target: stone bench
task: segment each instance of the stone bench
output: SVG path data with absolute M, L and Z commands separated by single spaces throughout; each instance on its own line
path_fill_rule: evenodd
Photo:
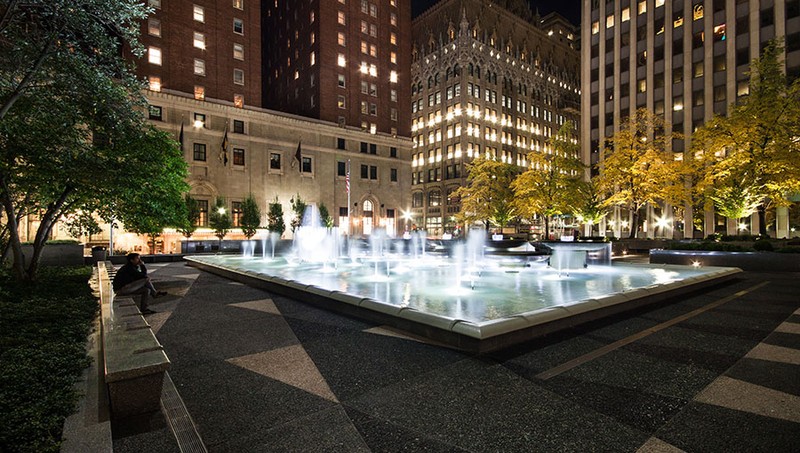
M 170 362 L 162 347 L 131 297 L 115 297 L 111 284 L 111 276 L 115 273 L 110 262 L 98 262 L 98 273 L 101 308 L 102 355 L 104 362 L 104 376 L 108 391 L 112 418 L 122 418 L 160 410 L 160 400 L 165 370 L 169 368 Z

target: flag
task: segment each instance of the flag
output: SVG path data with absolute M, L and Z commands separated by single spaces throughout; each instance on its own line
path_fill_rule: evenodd
M 298 163 L 300 172 L 302 172 L 302 165 L 301 146 L 301 142 L 298 142 L 298 146 L 294 156 Z
M 227 150 L 228 144 L 228 139 L 227 135 L 228 133 L 228 129 L 227 124 L 225 130 L 223 137 L 221 145 L 221 150 L 220 160 L 222 161 L 224 166 L 227 166 L 228 160 L 228 154 Z
M 349 194 L 350 192 L 350 172 L 349 167 L 346 173 L 345 184 L 346 182 L 346 193 Z
M 183 153 L 184 149 L 184 126 L 183 121 L 182 121 L 180 129 L 179 138 L 180 149 Z

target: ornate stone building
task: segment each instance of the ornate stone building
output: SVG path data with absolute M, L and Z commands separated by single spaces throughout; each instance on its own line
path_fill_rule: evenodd
M 412 51 L 411 81 L 412 181 L 411 194 L 414 222 L 434 237 L 456 229 L 454 216 L 460 210 L 459 201 L 450 195 L 459 187 L 467 183 L 465 165 L 479 155 L 518 165 L 521 172 L 527 165 L 527 154 L 532 151 L 550 152 L 547 141 L 569 119 L 577 126 L 580 104 L 579 55 L 575 48 L 576 31 L 568 22 L 551 15 L 546 23 L 532 12 L 525 1 L 444 0 L 417 17 L 412 24 L 414 40 Z

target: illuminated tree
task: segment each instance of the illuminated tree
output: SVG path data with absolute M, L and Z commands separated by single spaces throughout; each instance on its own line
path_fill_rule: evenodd
M 516 175 L 516 166 L 500 162 L 480 156 L 466 166 L 468 174 L 467 180 L 468 184 L 457 189 L 451 196 L 461 200 L 461 210 L 455 219 L 467 225 L 482 221 L 487 228 L 492 224 L 502 228 L 506 226 L 515 216 L 514 195 L 511 185 Z

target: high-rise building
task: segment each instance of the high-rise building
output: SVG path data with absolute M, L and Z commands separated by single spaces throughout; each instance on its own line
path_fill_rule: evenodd
M 260 5 L 258 1 L 232 0 L 198 0 L 190 1 L 146 0 L 156 12 L 142 24 L 141 39 L 146 51 L 144 58 L 137 61 L 137 74 L 148 80 L 150 91 L 189 94 L 198 100 L 215 99 L 240 107 L 249 106 L 260 107 L 262 102 L 261 32 Z
M 413 21 L 412 77 L 411 81 L 412 181 L 412 211 L 415 223 L 433 236 L 451 232 L 457 227 L 454 216 L 460 211 L 460 202 L 451 195 L 468 181 L 464 165 L 480 155 L 518 166 L 521 172 L 527 169 L 527 156 L 530 151 L 551 152 L 547 141 L 570 119 L 577 128 L 580 104 L 579 54 L 575 49 L 576 30 L 565 20 L 553 14 L 544 21 L 532 12 L 524 0 L 490 2 L 478 0 L 444 0 L 423 13 Z
M 410 87 L 411 7 L 408 0 L 320 0 L 314 1 L 277 0 L 264 2 L 263 21 L 264 107 L 332 122 L 345 126 L 356 127 L 368 132 L 408 137 L 410 132 L 410 117 L 407 101 Z
M 584 161 L 598 164 L 602 144 L 617 131 L 624 120 L 637 109 L 646 108 L 666 119 L 666 133 L 674 131 L 686 137 L 669 144 L 676 159 L 682 159 L 691 146 L 691 133 L 716 114 L 726 114 L 730 105 L 749 92 L 749 64 L 769 40 L 776 37 L 786 37 L 785 71 L 790 78 L 800 77 L 800 0 L 584 0 L 582 14 L 582 115 L 581 142 Z M 705 212 L 704 231 L 695 233 L 703 236 L 726 228 L 726 219 L 711 212 Z M 614 227 L 607 225 L 618 238 L 628 214 L 617 209 L 612 217 Z M 785 208 L 779 208 L 776 235 L 784 238 L 789 232 Z M 653 207 L 647 213 L 646 234 L 653 237 Z M 683 224 L 692 225 L 692 211 L 688 207 Z M 693 228 L 684 228 L 684 237 L 693 237 Z M 752 230 L 758 231 L 758 216 L 753 216 Z

